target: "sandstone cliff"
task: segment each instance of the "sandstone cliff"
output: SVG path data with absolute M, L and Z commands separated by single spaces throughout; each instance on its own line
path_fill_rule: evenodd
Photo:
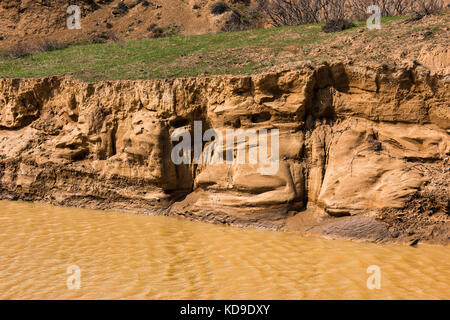
M 315 68 L 307 65 L 294 71 L 283 71 L 250 76 L 218 76 L 162 80 L 83 82 L 64 77 L 52 77 L 37 79 L 0 79 L 0 199 L 40 200 L 56 204 L 105 209 L 114 208 L 149 214 L 167 214 L 220 223 L 302 231 L 340 237 L 361 238 L 377 241 L 390 239 L 409 240 L 418 239 L 449 242 L 448 193 L 450 140 L 449 79 L 415 63 L 394 70 L 386 66 L 363 66 L 338 63 L 331 65 L 324 64 Z M 204 129 L 280 129 L 280 165 L 276 175 L 267 176 L 260 173 L 258 165 L 243 164 L 175 165 L 171 160 L 171 134 L 182 127 L 192 131 L 195 120 L 202 121 Z

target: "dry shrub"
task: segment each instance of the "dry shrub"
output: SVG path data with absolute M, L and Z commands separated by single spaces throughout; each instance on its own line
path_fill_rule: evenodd
M 364 19 L 367 15 L 367 8 L 372 5 L 377 5 L 380 9 L 382 17 L 391 16 L 399 16 L 409 14 L 413 12 L 414 3 L 417 1 L 413 0 L 347 0 L 348 4 L 348 14 L 352 17 L 358 19 Z
M 156 27 L 151 30 L 151 38 L 160 38 L 165 37 L 164 30 L 164 29 L 160 27 Z
M 437 13 L 444 8 L 444 5 L 443 0 L 417 0 L 415 5 L 415 9 L 416 14 L 424 16 L 427 15 L 435 14 Z
M 8 53 L 3 56 L 6 58 L 15 59 L 19 59 L 31 55 L 35 53 L 52 51 L 67 48 L 68 44 L 60 42 L 56 40 L 52 39 L 44 39 L 39 41 L 29 42 L 19 42 L 12 46 Z
M 444 7 L 443 0 L 255 0 L 259 8 L 274 26 L 294 25 L 323 22 L 335 21 L 343 19 L 364 19 L 368 17 L 367 8 L 373 4 L 379 6 L 382 16 L 396 16 L 416 13 L 423 16 L 436 13 Z
M 313 1 L 303 0 L 256 0 L 256 2 L 261 11 L 266 15 L 274 26 L 296 25 L 310 23 L 316 23 L 320 21 L 321 13 L 325 4 L 322 0 Z
M 165 28 L 160 27 L 154 23 L 152 23 L 147 29 L 151 34 L 150 33 L 150 38 L 160 38 L 169 37 L 177 35 L 180 31 L 180 27 L 176 25 L 171 25 Z
M 227 19 L 220 31 L 226 32 L 239 31 L 254 28 L 257 26 L 258 12 L 251 8 L 245 7 L 239 10 L 240 9 L 233 8 L 232 13 Z
M 322 29 L 325 33 L 329 33 L 336 32 L 351 28 L 355 26 L 355 24 L 350 20 L 342 19 L 338 19 L 336 20 L 332 20 L 327 22 L 322 28 Z
M 9 58 L 14 59 L 18 59 L 23 58 L 32 54 L 32 49 L 28 43 L 23 42 L 19 42 L 11 47 L 10 51 L 6 54 L 6 57 Z
M 39 42 L 38 42 L 36 50 L 38 51 L 36 52 L 45 52 L 57 50 L 64 49 L 68 47 L 68 45 L 67 43 L 63 43 L 53 39 L 45 39 Z
M 119 41 L 119 40 L 115 33 L 111 31 L 107 32 L 103 32 L 95 35 L 90 39 L 90 43 L 96 44 L 100 44 L 105 43 L 108 41 L 116 42 Z
M 117 5 L 117 6 L 113 8 L 112 13 L 115 16 L 123 15 L 128 13 L 129 9 L 129 7 L 122 1 L 120 1 Z
M 230 10 L 229 6 L 224 2 L 223 1 L 219 1 L 211 5 L 211 10 L 210 12 L 215 15 L 219 15 L 225 13 L 225 12 Z

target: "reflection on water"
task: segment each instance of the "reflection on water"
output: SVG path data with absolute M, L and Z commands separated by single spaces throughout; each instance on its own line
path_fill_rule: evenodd
M 129 214 L 54 207 L 40 204 L 0 201 L 0 299 L 60 298 L 79 299 L 287 299 L 387 299 L 391 298 L 408 299 L 419 298 L 430 299 L 450 297 L 450 248 L 394 246 L 303 238 L 298 235 L 271 231 L 225 227 L 165 217 L 140 216 Z M 381 269 L 381 290 L 368 290 L 366 283 L 369 276 L 366 272 L 369 265 L 378 265 Z M 72 264 L 81 268 L 81 289 L 68 290 L 66 269 Z

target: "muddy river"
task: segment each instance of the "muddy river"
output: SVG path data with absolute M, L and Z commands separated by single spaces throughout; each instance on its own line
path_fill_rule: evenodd
M 444 299 L 450 297 L 450 247 L 419 246 L 415 248 L 406 246 L 305 238 L 295 234 L 263 230 L 227 227 L 158 216 L 142 216 L 124 213 L 87 210 L 20 202 L 0 201 L 0 299 L 264 299 Z

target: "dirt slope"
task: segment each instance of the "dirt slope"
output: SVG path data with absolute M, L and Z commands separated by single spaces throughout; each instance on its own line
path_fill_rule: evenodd
M 148 38 L 152 36 L 152 31 L 148 28 L 153 25 L 163 28 L 171 27 L 183 34 L 200 34 L 219 31 L 229 13 L 218 15 L 211 14 L 210 5 L 217 1 L 205 0 L 151 0 L 147 1 L 135 0 L 127 0 L 123 1 L 129 9 L 121 11 L 118 7 L 119 0 L 80 0 L 76 1 L 58 0 L 0 0 L 0 18 L 2 22 L 0 26 L 0 47 L 5 48 L 19 41 L 28 41 L 43 37 L 55 39 L 63 41 L 89 40 L 98 35 L 104 33 L 108 33 L 110 37 L 114 36 L 122 40 Z M 66 30 L 67 8 L 69 4 L 78 4 L 82 10 L 81 30 Z

